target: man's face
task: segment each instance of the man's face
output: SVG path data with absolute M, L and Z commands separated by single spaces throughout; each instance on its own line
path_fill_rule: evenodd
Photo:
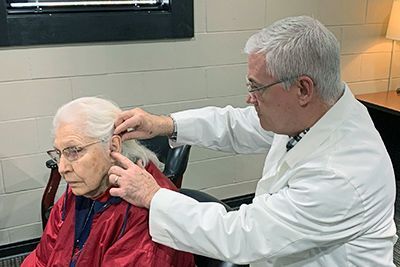
M 290 122 L 295 114 L 293 108 L 296 104 L 296 99 L 293 90 L 285 90 L 282 83 L 278 83 L 265 89 L 253 92 L 248 97 L 246 102 L 254 105 L 262 128 L 279 134 L 288 134 L 290 127 L 291 127 Z M 257 88 L 272 84 L 279 81 L 277 79 L 266 73 L 266 66 L 265 55 L 261 53 L 248 55 L 248 78 L 251 88 Z

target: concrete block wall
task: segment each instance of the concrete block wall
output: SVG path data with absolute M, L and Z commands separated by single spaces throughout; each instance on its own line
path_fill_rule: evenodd
M 193 39 L 146 42 L 132 42 L 55 46 L 4 48 L 0 49 L 0 60 L 3 66 L 0 77 L 0 246 L 41 236 L 40 211 L 40 200 L 49 172 L 44 164 L 47 159 L 45 151 L 52 147 L 50 131 L 52 117 L 59 106 L 77 97 L 92 95 L 100 95 L 113 100 L 125 109 L 139 106 L 151 112 L 159 114 L 209 105 L 223 105 L 245 106 L 246 89 L 244 79 L 246 72 L 246 56 L 242 51 L 245 42 L 252 33 L 276 20 L 287 16 L 304 14 L 316 17 L 329 27 L 341 42 L 343 79 L 349 83 L 354 93 L 385 91 L 388 85 L 389 69 L 392 42 L 384 38 L 392 0 L 295 0 L 195 0 L 195 35 Z M 193 148 L 190 161 L 183 186 L 204 190 L 222 199 L 253 192 L 263 165 L 264 155 L 242 156 Z M 396 43 L 393 64 L 393 88 L 400 85 L 400 45 Z

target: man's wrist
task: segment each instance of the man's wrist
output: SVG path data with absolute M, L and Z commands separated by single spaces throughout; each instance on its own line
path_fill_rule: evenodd
M 155 195 L 161 188 L 161 187 L 157 185 L 148 196 L 148 198 L 145 202 L 145 207 L 148 209 L 150 209 L 150 206 L 153 199 Z
M 171 135 L 169 135 L 169 139 L 175 142 L 177 141 L 177 124 L 175 119 L 170 115 L 168 116 L 170 117 L 172 121 L 172 125 L 173 127 Z

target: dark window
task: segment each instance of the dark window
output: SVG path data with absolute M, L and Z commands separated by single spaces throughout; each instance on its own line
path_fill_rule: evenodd
M 30 45 L 68 43 L 118 41 L 162 39 L 169 38 L 186 38 L 193 37 L 194 32 L 193 25 L 193 0 L 0 0 L 0 46 Z

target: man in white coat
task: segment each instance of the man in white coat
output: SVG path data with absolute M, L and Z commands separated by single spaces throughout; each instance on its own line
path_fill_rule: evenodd
M 112 154 L 122 167 L 112 167 L 109 172 L 109 179 L 113 184 L 117 179 L 117 188 L 111 189 L 111 194 L 121 197 L 134 204 L 150 209 L 150 232 L 153 240 L 171 247 L 236 263 L 248 263 L 252 266 L 319 266 L 323 267 L 346 266 L 393 266 L 393 246 L 397 239 L 394 221 L 395 181 L 392 164 L 384 145 L 365 107 L 356 100 L 347 85 L 340 81 L 340 55 L 338 43 L 334 35 L 315 19 L 302 16 L 283 19 L 253 35 L 247 42 L 245 50 L 248 55 L 247 102 L 252 105 L 246 108 L 234 108 L 230 106 L 223 108 L 211 107 L 174 113 L 169 116 L 156 116 L 137 109 L 123 112 L 116 122 L 115 134 L 121 134 L 123 138 L 148 138 L 158 135 L 169 135 L 174 146 L 184 143 L 224 151 L 240 153 L 267 153 L 262 176 L 258 183 L 252 204 L 242 205 L 238 211 L 226 212 L 222 205 L 215 203 L 200 203 L 176 192 L 160 188 L 149 173 L 118 153 Z

